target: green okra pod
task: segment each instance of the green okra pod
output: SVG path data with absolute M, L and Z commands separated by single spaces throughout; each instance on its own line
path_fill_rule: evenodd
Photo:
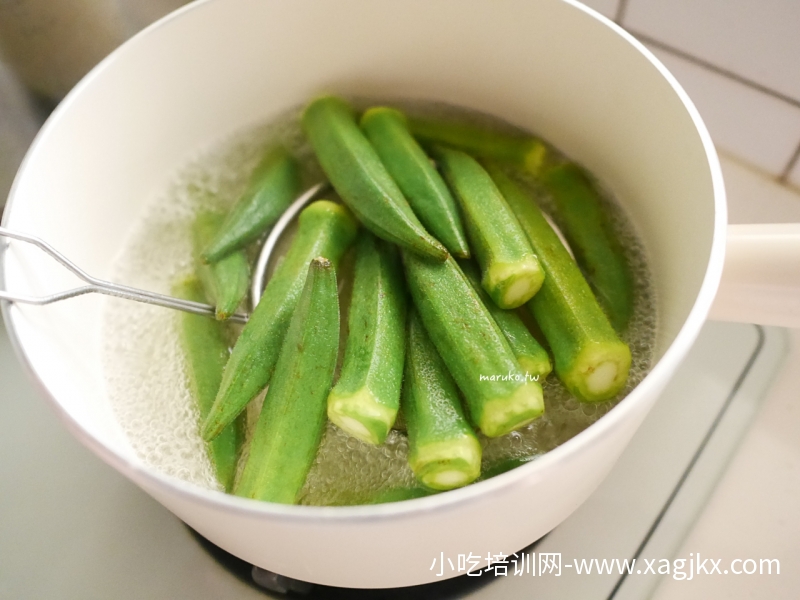
M 458 264 L 482 300 L 508 341 L 522 369 L 532 377 L 542 380 L 552 371 L 552 363 L 547 352 L 531 333 L 519 315 L 514 311 L 499 308 L 489 297 L 483 289 L 480 282 L 480 275 L 476 267 L 472 263 L 464 261 Z
M 236 495 L 279 503 L 294 504 L 315 458 L 324 431 L 326 398 L 331 385 L 336 364 L 339 340 L 339 308 L 335 269 L 332 262 L 324 258 L 315 258 L 310 264 L 302 293 L 297 303 L 250 445 L 249 455 L 235 489 Z
M 188 313 L 180 313 L 180 339 L 186 363 L 190 391 L 196 403 L 201 421 L 205 418 L 214 402 L 222 377 L 222 373 L 229 356 L 228 346 L 223 329 L 226 326 L 207 317 Z M 236 470 L 236 466 L 243 439 L 244 428 L 240 422 L 234 422 L 223 429 L 215 439 L 207 444 L 209 456 L 218 480 L 226 491 L 231 491 Z M 206 297 L 197 278 L 189 278 L 174 285 L 172 291 L 174 296 L 198 302 L 206 302 Z
M 439 173 L 427 155 L 408 130 L 405 114 L 395 109 L 386 107 L 374 107 L 366 111 L 361 118 L 360 125 L 388 171 L 425 227 L 457 258 L 469 258 L 470 252 L 462 222 L 456 202 Z
M 409 318 L 407 352 L 402 404 L 406 422 L 409 446 L 408 462 L 419 481 L 431 489 L 445 490 L 463 486 L 475 480 L 480 474 L 482 450 L 477 437 L 465 417 L 456 385 L 436 349 L 430 340 L 416 312 L 412 310 Z
M 429 489 L 420 486 L 418 487 L 397 487 L 378 492 L 365 499 L 364 504 L 379 504 L 404 501 L 428 496 L 434 493 Z
M 438 492 L 416 483 L 410 486 L 398 485 L 391 487 L 382 487 L 375 490 L 370 490 L 365 493 L 357 493 L 335 505 L 340 506 L 372 505 L 404 501 L 433 495 Z
M 471 420 L 487 436 L 496 437 L 523 426 L 540 416 L 545 411 L 540 383 L 525 377 L 507 340 L 462 271 L 452 257 L 443 263 L 426 260 L 407 252 L 402 252 L 407 284 L 416 308 L 429 335 L 465 398 Z
M 497 305 L 506 309 L 515 308 L 527 302 L 541 287 L 544 275 L 538 260 L 517 220 L 489 175 L 475 159 L 461 151 L 437 146 L 434 150 L 434 155 L 439 161 L 447 181 L 457 197 L 463 213 L 471 246 L 482 272 L 482 285 Z
M 610 399 L 622 390 L 627 379 L 631 362 L 630 349 L 617 335 L 603 311 L 580 270 L 536 204 L 521 188 L 496 166 L 488 165 L 489 171 L 519 220 L 542 263 L 546 276 L 542 289 L 528 304 L 549 345 L 554 357 L 555 372 L 572 394 L 582 401 L 600 401 Z
M 304 285 L 310 260 L 323 255 L 336 265 L 355 238 L 358 226 L 356 221 L 344 206 L 321 199 L 309 205 L 300 213 L 298 229 L 289 250 L 274 272 L 265 289 L 262 298 L 254 310 L 235 345 L 225 370 L 218 395 L 203 427 L 203 438 L 208 440 L 212 439 L 241 412 L 244 407 L 269 383 L 290 318 Z
M 396 243 L 417 253 L 442 261 L 448 255 L 447 250 L 425 230 L 395 182 L 389 174 L 374 149 L 358 126 L 353 109 L 343 100 L 332 95 L 312 101 L 305 110 L 302 119 L 304 129 L 323 169 L 335 189 L 342 199 L 365 226 L 382 239 Z
M 626 329 L 633 311 L 633 287 L 630 273 L 618 243 L 612 238 L 598 192 L 592 182 L 580 167 L 571 163 L 565 163 L 543 171 L 540 177 L 541 182 L 553 199 L 557 208 L 564 234 L 580 266 L 615 329 L 620 332 Z
M 420 116 L 410 116 L 408 120 L 410 130 L 415 137 L 428 144 L 443 144 L 483 158 L 493 159 L 521 167 L 533 173 L 537 173 L 548 158 L 548 148 L 544 142 L 528 134 L 517 132 L 510 133 L 462 120 L 442 119 Z
M 497 476 L 526 464 L 535 459 L 535 456 L 526 456 L 524 457 L 515 457 L 507 458 L 487 467 L 482 471 L 480 479 L 482 481 Z
M 348 433 L 368 443 L 382 444 L 394 423 L 399 408 L 405 347 L 406 296 L 396 247 L 362 229 L 357 243 L 352 296 L 348 321 L 348 334 L 340 377 L 328 398 L 328 416 L 331 421 Z
M 217 233 L 207 244 L 203 250 L 202 257 L 205 262 L 215 263 L 231 253 L 243 248 L 255 240 L 274 224 L 289 205 L 300 193 L 301 183 L 300 168 L 296 160 L 282 147 L 276 147 L 267 152 L 252 174 L 246 190 L 229 214 Z
M 206 295 L 215 306 L 217 319 L 222 320 L 226 319 L 234 313 L 247 295 L 249 288 L 250 270 L 247 258 L 243 251 L 235 251 L 229 254 L 214 264 L 204 264 L 201 258 L 202 251 L 219 230 L 222 220 L 222 216 L 214 213 L 202 213 L 197 216 L 193 225 L 193 243 L 197 273 L 203 285 Z

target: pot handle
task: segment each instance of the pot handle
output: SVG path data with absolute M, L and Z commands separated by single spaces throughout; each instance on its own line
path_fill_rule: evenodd
M 791 327 L 800 327 L 800 223 L 780 223 L 782 224 L 729 225 L 724 266 L 721 283 L 709 315 L 709 319 Z

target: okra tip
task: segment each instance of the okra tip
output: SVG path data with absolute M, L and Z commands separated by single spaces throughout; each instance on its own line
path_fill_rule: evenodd
M 524 154 L 523 163 L 523 168 L 535 176 L 541 173 L 548 158 L 548 150 L 546 144 L 535 138 L 530 139 L 530 149 Z
M 312 259 L 311 263 L 311 267 L 322 270 L 323 269 L 327 269 L 333 267 L 332 262 L 328 259 L 324 257 L 320 256 Z
M 215 415 L 212 407 L 201 427 L 200 433 L 203 440 L 207 442 L 213 441 L 222 431 L 227 424 L 228 423 L 223 422 Z
M 407 125 L 407 118 L 403 112 L 395 108 L 384 106 L 376 106 L 368 109 L 364 112 L 359 122 L 359 123 L 362 128 L 370 121 L 376 118 L 390 118 L 398 120 Z
M 339 110 L 345 110 L 353 115 L 354 111 L 352 106 L 345 100 L 339 96 L 332 94 L 321 94 L 309 102 L 303 110 L 301 116 L 301 122 L 305 121 L 308 115 L 312 112 L 329 107 Z
M 426 238 L 420 235 L 421 245 L 411 250 L 428 258 L 430 258 L 438 262 L 444 262 L 449 258 L 450 254 L 443 245 L 434 238 Z

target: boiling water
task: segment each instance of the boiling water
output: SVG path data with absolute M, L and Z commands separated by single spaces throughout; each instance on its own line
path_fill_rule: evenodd
M 161 472 L 209 488 L 219 489 L 198 428 L 199 416 L 189 392 L 178 334 L 179 312 L 111 298 L 104 312 L 105 368 L 111 399 L 120 423 L 135 451 L 147 465 Z M 226 210 L 237 200 L 266 146 L 277 141 L 287 146 L 304 164 L 309 185 L 323 176 L 299 128 L 297 111 L 291 111 L 270 124 L 236 135 L 198 157 L 178 174 L 170 187 L 152 201 L 132 231 L 115 263 L 113 280 L 167 294 L 175 279 L 193 270 L 190 228 L 195 215 L 204 210 Z M 521 430 L 493 440 L 480 436 L 484 448 L 482 473 L 500 472 L 508 465 L 531 460 L 560 445 L 602 417 L 646 375 L 652 362 L 656 323 L 655 300 L 643 248 L 624 213 L 607 193 L 605 200 L 611 226 L 622 245 L 635 282 L 634 314 L 625 340 L 631 346 L 633 361 L 627 386 L 616 400 L 594 404 L 579 403 L 552 375 L 543 382 L 546 414 Z M 334 505 L 361 503 L 391 490 L 418 486 L 406 461 L 408 446 L 405 434 L 393 430 L 384 444 L 376 447 L 360 442 L 328 423 L 318 455 L 300 497 L 303 504 Z M 406 110 L 426 113 L 445 112 L 507 128 L 492 118 L 438 105 L 405 105 Z M 530 181 L 527 185 L 542 207 L 557 219 L 550 200 Z M 256 420 L 259 403 L 247 407 L 250 424 Z M 238 333 L 231 327 L 231 340 Z

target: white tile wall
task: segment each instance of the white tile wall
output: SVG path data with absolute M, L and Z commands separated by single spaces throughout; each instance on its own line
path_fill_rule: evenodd
M 582 3 L 599 12 L 608 18 L 613 19 L 616 17 L 619 5 L 622 0 L 581 0 Z
M 798 160 L 791 172 L 789 174 L 788 180 L 789 184 L 794 186 L 800 190 L 800 160 Z
M 800 101 L 800 69 L 797 64 L 800 53 L 800 2 L 791 0 L 628 0 L 623 22 L 626 27 L 653 37 Z
M 800 222 L 800 195 L 799 191 L 780 184 L 748 165 L 725 154 L 721 154 L 720 158 L 728 200 L 729 222 L 738 224 L 761 223 Z
M 800 109 L 780 100 L 656 47 L 650 48 L 675 76 L 695 103 L 717 145 L 775 175 L 780 175 L 793 154 L 800 139 Z
M 718 147 L 765 170 L 774 177 L 800 188 L 800 167 L 792 161 L 800 142 L 800 0 L 619 0 L 616 16 L 619 22 L 651 47 L 684 86 L 700 110 Z

